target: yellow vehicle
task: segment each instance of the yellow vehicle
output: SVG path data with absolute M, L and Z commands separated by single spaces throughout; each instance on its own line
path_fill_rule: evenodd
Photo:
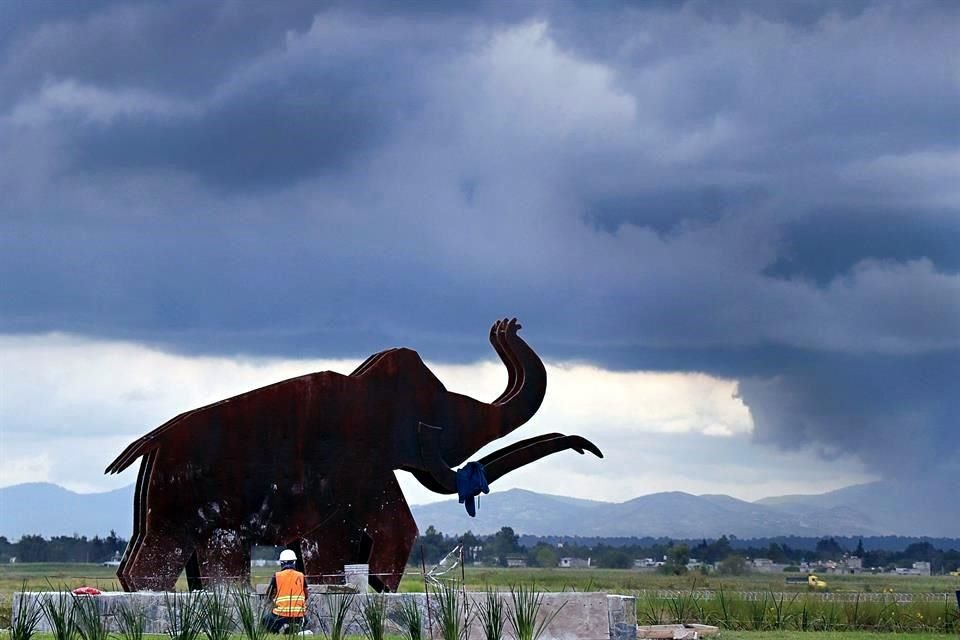
M 809 589 L 824 589 L 827 587 L 827 583 L 823 580 L 812 574 L 805 577 L 803 576 L 789 576 L 785 578 L 785 585 L 796 585 L 798 586 L 806 584 Z
M 958 571 L 952 571 L 948 574 L 956 577 L 960 577 L 960 569 L 956 570 Z
M 807 579 L 808 586 L 815 589 L 823 589 L 827 587 L 827 582 L 819 578 L 816 575 L 810 574 Z

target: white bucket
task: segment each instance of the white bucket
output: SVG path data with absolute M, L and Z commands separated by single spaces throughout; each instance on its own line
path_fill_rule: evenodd
M 344 566 L 344 581 L 345 585 L 351 586 L 360 593 L 367 593 L 369 585 L 369 564 L 352 564 Z

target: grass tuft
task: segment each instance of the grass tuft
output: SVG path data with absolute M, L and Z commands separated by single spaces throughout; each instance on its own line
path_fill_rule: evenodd
M 47 597 L 40 600 L 40 605 L 49 624 L 54 640 L 73 640 L 77 633 L 74 617 L 74 612 L 72 600 L 72 595 L 69 590 L 58 590 L 51 593 Z
M 27 594 L 25 581 L 21 587 L 19 600 L 11 606 L 11 620 L 8 635 L 9 640 L 31 640 L 41 619 L 42 613 L 38 594 Z
M 369 640 L 384 640 L 385 634 L 387 616 L 386 613 L 386 598 L 380 594 L 368 594 L 363 600 L 361 604 L 358 620 L 359 625 L 364 636 Z
M 444 582 L 432 589 L 434 600 L 434 613 L 439 626 L 440 634 L 443 640 L 467 640 L 469 636 L 470 626 L 472 615 L 470 608 L 459 587 L 456 583 Z
M 205 612 L 199 595 L 188 592 L 164 594 L 164 602 L 168 627 L 168 634 L 172 640 L 196 640 L 203 631 Z
M 537 591 L 535 584 L 528 588 L 521 585 L 510 587 L 512 607 L 509 613 L 509 622 L 514 634 L 515 640 L 538 640 L 552 621 L 565 606 L 565 602 L 553 612 L 545 616 L 540 617 L 540 611 L 542 607 L 543 593 Z
M 484 640 L 502 640 L 507 617 L 507 613 L 503 601 L 498 592 L 488 587 L 484 593 L 484 597 L 477 602 L 477 616 L 480 621 L 484 634 Z
M 244 640 L 264 640 L 269 632 L 263 623 L 260 607 L 256 607 L 250 593 L 241 585 L 237 585 L 229 593 L 237 613 L 237 624 Z
M 101 608 L 101 599 L 96 596 L 84 595 L 73 595 L 73 606 L 76 630 L 82 640 L 108 640 L 109 632 Z
M 146 625 L 146 612 L 143 606 L 134 600 L 120 604 L 115 610 L 114 616 L 120 635 L 123 640 L 143 640 L 144 633 Z
M 203 605 L 205 612 L 203 616 L 203 631 L 209 640 L 228 640 L 237 625 L 230 602 L 229 594 L 223 587 L 217 587 L 204 594 Z
M 405 597 L 400 600 L 398 614 L 400 625 L 404 635 L 409 640 L 421 640 L 423 628 L 422 614 L 419 606 L 415 598 L 409 597 Z
M 344 640 L 346 636 L 345 633 L 348 620 L 347 618 L 353 602 L 356 597 L 356 593 L 339 593 L 334 592 L 324 594 L 324 596 L 329 616 L 329 620 L 322 625 L 323 631 L 328 640 Z

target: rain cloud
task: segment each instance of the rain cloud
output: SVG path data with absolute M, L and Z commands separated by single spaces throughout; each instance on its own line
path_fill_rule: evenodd
M 880 476 L 959 473 L 956 382 L 960 367 L 960 57 L 955 44 L 960 8 L 943 2 L 824 2 L 476 3 L 438 7 L 433 3 L 220 2 L 9 3 L 0 10 L 0 330 L 12 337 L 61 332 L 95 339 L 133 341 L 184 354 L 353 359 L 396 344 L 412 345 L 433 360 L 459 364 L 491 357 L 481 338 L 496 317 L 517 316 L 547 360 L 587 362 L 611 370 L 703 373 L 733 379 L 754 423 L 754 441 L 788 450 L 812 448 L 826 458 L 853 455 Z

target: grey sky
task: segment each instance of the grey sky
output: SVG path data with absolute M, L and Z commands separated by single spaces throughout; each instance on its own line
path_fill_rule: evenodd
M 0 332 L 18 337 L 59 331 L 97 339 L 134 341 L 185 355 L 354 358 L 397 344 L 412 345 L 436 361 L 471 362 L 491 355 L 481 339 L 493 318 L 516 315 L 547 359 L 587 361 L 608 369 L 702 372 L 735 380 L 755 422 L 754 441 L 787 449 L 811 447 L 827 459 L 853 455 L 877 475 L 958 472 L 956 381 L 960 370 L 960 123 L 960 9 L 952 2 L 825 2 L 473 3 L 437 9 L 435 3 L 222 2 L 4 3 L 0 14 Z M 8 431 L 25 417 L 0 416 Z

